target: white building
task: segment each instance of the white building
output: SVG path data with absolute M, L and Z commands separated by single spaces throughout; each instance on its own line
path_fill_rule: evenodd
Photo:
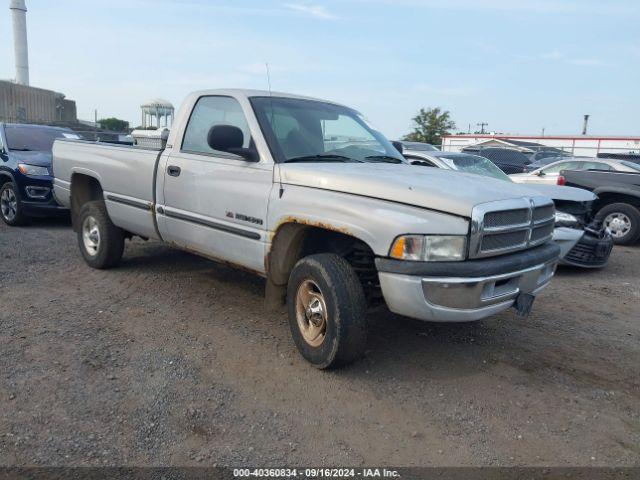
M 496 147 L 515 148 L 527 153 L 539 150 L 540 146 L 557 148 L 576 156 L 584 156 L 595 157 L 600 153 L 640 153 L 640 136 L 537 136 L 490 134 L 465 134 L 461 135 L 447 135 L 442 138 L 442 151 L 459 151 L 466 147 L 473 145 L 480 145 L 484 147 Z

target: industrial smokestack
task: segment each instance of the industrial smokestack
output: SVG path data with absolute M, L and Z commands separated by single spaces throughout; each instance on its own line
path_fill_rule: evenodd
M 584 118 L 582 135 L 587 135 L 588 123 L 590 115 L 584 115 Z
M 16 83 L 25 85 L 29 85 L 28 45 L 27 41 L 26 18 L 26 10 L 25 0 L 10 0 L 10 8 L 12 15 L 14 42 L 14 50 L 16 73 Z

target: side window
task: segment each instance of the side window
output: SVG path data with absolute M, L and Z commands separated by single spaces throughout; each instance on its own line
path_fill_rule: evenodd
M 562 162 L 543 169 L 544 174 L 551 174 L 558 173 L 562 170 L 573 170 L 579 168 L 579 162 Z
M 239 102 L 235 99 L 230 97 L 212 96 L 199 98 L 194 108 L 186 128 L 181 150 L 196 153 L 229 155 L 227 153 L 221 152 L 211 149 L 207 143 L 207 136 L 211 127 L 218 125 L 230 125 L 238 127 L 243 131 L 244 137 L 243 147 L 248 148 L 251 141 L 250 131 L 245 117 Z
M 611 170 L 611 167 L 607 164 L 606 164 L 599 162 L 583 162 L 583 166 L 581 168 L 585 170 L 602 170 L 607 171 Z

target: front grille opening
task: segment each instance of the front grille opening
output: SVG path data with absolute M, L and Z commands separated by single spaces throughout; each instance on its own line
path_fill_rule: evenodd
M 522 230 L 520 231 L 494 234 L 490 235 L 485 235 L 482 240 L 482 245 L 481 250 L 485 252 L 494 250 L 507 249 L 526 244 L 527 234 L 527 230 Z
M 554 216 L 555 212 L 555 208 L 552 204 L 548 206 L 538 207 L 534 210 L 533 217 L 533 221 L 538 221 L 550 218 Z
M 494 299 L 498 297 L 502 297 L 511 296 L 518 292 L 519 283 L 520 281 L 520 276 L 498 280 L 494 282 L 490 282 L 485 285 L 482 292 L 481 297 L 485 301 Z
M 553 222 L 549 224 L 534 228 L 532 232 L 531 239 L 532 242 L 536 242 L 540 241 L 553 234 L 554 226 Z
M 516 209 L 518 210 L 513 210 L 490 212 L 485 215 L 484 220 L 484 226 L 487 228 L 501 227 L 526 223 L 528 222 L 529 209 Z
M 50 191 L 50 188 L 45 187 L 31 186 L 27 186 L 26 189 L 27 195 L 31 198 L 38 199 L 42 199 L 46 198 Z
M 565 258 L 568 261 L 585 265 L 599 266 L 605 264 L 607 261 L 610 253 L 610 249 L 599 249 L 596 244 L 578 243 L 568 252 Z

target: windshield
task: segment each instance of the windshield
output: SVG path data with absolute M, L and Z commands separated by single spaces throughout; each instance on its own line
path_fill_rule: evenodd
M 56 138 L 78 138 L 80 137 L 70 130 L 66 131 L 47 127 L 28 127 L 17 125 L 5 125 L 5 133 L 7 141 L 7 146 L 9 150 L 20 151 L 46 151 L 51 152 L 53 143 Z
M 359 113 L 346 107 L 317 101 L 276 97 L 252 97 L 251 103 L 270 148 L 277 162 L 309 161 L 378 162 L 405 163 L 404 158 L 383 135 L 371 128 Z
M 638 172 L 640 172 L 640 164 L 638 164 L 628 161 L 622 161 L 619 163 L 621 163 L 627 167 L 632 169 Z
M 458 155 L 440 155 L 437 157 L 447 164 L 451 168 L 459 171 L 487 176 L 511 182 L 511 179 L 492 162 L 486 158 L 474 155 L 464 154 L 460 154 Z
M 427 143 L 413 142 L 401 141 L 402 145 L 408 150 L 421 151 L 439 151 L 439 149 L 432 145 Z

